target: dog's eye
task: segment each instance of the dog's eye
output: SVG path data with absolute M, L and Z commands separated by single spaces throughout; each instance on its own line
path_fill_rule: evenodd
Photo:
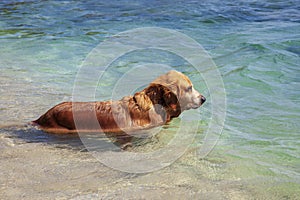
M 186 91 L 187 89 L 187 92 L 191 92 L 192 90 L 192 86 L 188 86 L 190 87 L 187 87 Z

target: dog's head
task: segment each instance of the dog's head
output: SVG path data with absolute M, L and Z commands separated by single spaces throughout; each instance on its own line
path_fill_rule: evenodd
M 161 105 L 170 116 L 177 117 L 182 111 L 187 110 L 193 108 L 197 108 L 203 104 L 206 99 L 199 92 L 194 89 L 192 84 L 189 78 L 183 74 L 179 72 L 173 70 L 163 75 L 154 80 L 149 86 L 142 91 L 135 94 L 134 97 L 135 100 L 142 110 L 147 111 L 155 105 Z
M 199 107 L 205 102 L 206 98 L 203 96 L 194 88 L 192 83 L 188 77 L 180 72 L 173 70 L 172 70 L 167 73 L 161 76 L 154 80 L 151 84 L 156 84 L 164 86 L 168 88 L 173 95 L 168 95 L 173 98 L 174 98 L 174 94 L 177 98 L 181 109 L 181 111 L 186 110 L 193 108 L 194 109 Z

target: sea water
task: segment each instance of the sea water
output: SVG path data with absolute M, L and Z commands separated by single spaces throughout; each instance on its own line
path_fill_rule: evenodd
M 88 198 L 101 199 L 120 199 L 124 198 L 145 199 L 185 199 L 297 199 L 300 195 L 300 137 L 299 133 L 300 125 L 300 68 L 300 4 L 298 0 L 284 1 L 240 1 L 236 0 L 224 1 L 215 0 L 211 1 L 100 1 L 96 0 L 80 1 L 14 1 L 0 1 L 0 114 L 0 199 L 7 199 L 71 199 L 84 199 Z M 95 99 L 108 100 L 110 91 L 102 89 L 108 87 L 121 77 L 127 69 L 141 63 L 164 63 L 189 76 L 194 83 L 194 87 L 207 97 L 207 102 L 197 110 L 201 117 L 192 112 L 188 112 L 189 117 L 199 124 L 196 137 L 186 152 L 172 164 L 160 170 L 151 173 L 141 174 L 128 173 L 112 169 L 93 157 L 77 137 L 49 135 L 26 125 L 57 103 L 72 100 L 73 88 L 77 73 L 88 55 L 98 44 L 123 31 L 144 27 L 158 27 L 176 30 L 192 38 L 200 44 L 212 58 L 221 74 L 226 92 L 226 119 L 223 131 L 214 149 L 204 158 L 199 158 L 196 152 L 202 145 L 211 117 L 212 102 L 210 98 L 210 92 L 201 77 L 201 73 L 188 66 L 186 62 L 167 52 L 153 51 L 139 52 L 112 64 L 104 82 L 98 84 Z M 163 134 L 137 144 L 132 151 L 150 151 L 161 147 L 174 136 L 174 129 L 180 125 L 180 118 L 163 127 Z M 144 60 L 134 59 L 144 57 Z

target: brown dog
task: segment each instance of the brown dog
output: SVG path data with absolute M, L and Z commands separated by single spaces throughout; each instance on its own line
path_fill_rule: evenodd
M 182 111 L 201 106 L 207 99 L 194 89 L 192 84 L 188 77 L 179 72 L 173 70 L 159 77 L 155 80 L 146 88 L 140 92 L 136 93 L 132 96 L 125 97 L 118 101 L 94 102 L 64 102 L 55 106 L 49 110 L 37 120 L 32 122 L 38 125 L 43 130 L 47 132 L 58 133 L 79 132 L 124 132 L 150 128 L 164 124 L 169 121 L 174 117 L 178 117 Z

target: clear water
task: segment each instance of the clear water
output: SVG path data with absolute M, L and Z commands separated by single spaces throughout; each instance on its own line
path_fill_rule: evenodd
M 300 122 L 300 67 L 300 2 L 296 0 L 288 1 L 279 0 L 275 1 L 215 1 L 98 1 L 94 0 L 82 1 L 0 1 L 0 103 L 0 161 L 0 199 L 11 199 L 71 198 L 78 199 L 94 198 L 113 199 L 132 198 L 139 199 L 182 198 L 197 199 L 297 199 L 300 195 Z M 80 65 L 90 51 L 103 40 L 121 31 L 146 26 L 155 26 L 174 29 L 192 37 L 204 47 L 212 57 L 222 74 L 227 94 L 227 117 L 223 133 L 215 149 L 204 159 L 198 159 L 192 148 L 172 165 L 156 172 L 139 175 L 123 173 L 104 166 L 85 151 L 78 138 L 71 136 L 52 136 L 23 125 L 35 119 L 53 105 L 71 98 L 74 80 Z M 202 114 L 198 139 L 191 147 L 199 147 L 209 118 L 209 102 L 199 109 Z M 174 68 L 187 74 L 193 80 L 195 76 L 192 70 L 184 68 L 182 63 L 173 63 Z M 126 60 L 116 65 L 116 72 L 108 81 L 120 76 L 123 68 L 130 65 Z M 209 98 L 204 82 L 199 82 L 194 85 Z M 179 120 L 174 120 L 170 126 L 176 126 Z M 152 148 L 150 143 L 144 148 Z

